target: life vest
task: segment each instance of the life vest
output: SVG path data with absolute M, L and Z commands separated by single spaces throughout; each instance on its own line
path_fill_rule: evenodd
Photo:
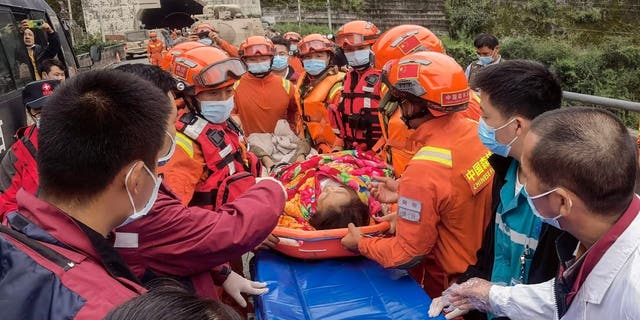
M 206 166 L 206 178 L 195 186 L 195 191 L 189 206 L 197 206 L 209 209 L 216 209 L 225 203 L 232 201 L 249 188 L 255 184 L 255 177 L 259 176 L 261 169 L 260 163 L 256 156 L 246 150 L 241 129 L 231 118 L 222 124 L 214 124 L 197 115 L 188 112 L 181 115 L 176 124 L 176 129 L 199 145 L 202 150 Z
M 37 190 L 39 181 L 38 179 L 37 162 L 36 163 L 38 144 L 38 129 L 35 124 L 18 130 L 15 136 L 15 138 L 19 140 L 10 147 L 16 158 L 14 165 L 16 172 L 20 172 L 21 176 L 20 186 L 16 186 L 23 188 L 31 194 L 35 194 Z
M 305 80 L 308 79 L 306 72 L 301 75 L 296 85 L 299 91 L 299 111 L 301 116 L 304 133 L 308 141 L 321 153 L 330 153 L 336 139 L 336 134 L 330 124 L 328 113 L 328 100 L 341 90 L 345 74 L 337 71 L 335 68 L 329 70 L 320 78 L 310 83 L 305 84 Z
M 354 70 L 346 74 L 342 96 L 342 101 L 337 107 L 332 109 L 332 114 L 337 125 L 340 131 L 340 136 L 345 142 L 345 148 L 350 149 L 367 150 L 371 150 L 382 135 L 381 127 L 378 118 L 378 109 L 381 96 L 381 90 L 380 71 L 370 68 L 361 74 Z

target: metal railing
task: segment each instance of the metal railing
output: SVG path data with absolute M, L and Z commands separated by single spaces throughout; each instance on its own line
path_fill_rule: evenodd
M 640 113 L 640 102 L 635 102 L 617 99 L 603 97 L 572 92 L 564 91 L 563 94 L 563 99 L 570 101 L 574 101 L 592 105 L 597 105 L 631 111 Z

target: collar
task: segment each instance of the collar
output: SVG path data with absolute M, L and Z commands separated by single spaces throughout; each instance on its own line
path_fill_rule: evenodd
M 517 196 L 515 193 L 515 187 L 517 174 L 517 170 L 519 166 L 518 160 L 512 160 L 509 165 L 504 176 L 504 184 L 500 191 L 500 199 L 502 204 L 502 212 L 500 213 L 505 213 L 517 207 L 519 200 L 523 197 L 524 191 L 524 187 Z
M 415 141 L 426 141 L 433 136 L 440 137 L 443 135 L 443 128 L 448 128 L 450 123 L 461 116 L 458 111 L 453 113 L 438 117 L 435 117 L 428 120 L 415 129 L 408 139 Z

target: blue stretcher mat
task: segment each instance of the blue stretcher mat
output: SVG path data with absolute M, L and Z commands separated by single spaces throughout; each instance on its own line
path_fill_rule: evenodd
M 428 319 L 427 313 L 431 300 L 419 286 L 406 272 L 394 269 L 385 269 L 376 263 L 362 257 L 313 261 L 305 261 L 288 257 L 272 251 L 259 251 L 252 264 L 252 273 L 254 280 L 268 283 L 269 293 L 255 297 L 255 311 L 257 320 L 294 320 L 303 319 L 314 320 L 351 319 L 384 320 Z M 445 319 L 441 316 L 434 319 Z

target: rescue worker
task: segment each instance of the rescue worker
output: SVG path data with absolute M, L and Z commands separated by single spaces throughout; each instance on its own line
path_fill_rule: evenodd
M 28 114 L 33 120 L 33 124 L 27 127 L 19 129 L 14 136 L 16 141 L 5 154 L 0 166 L 0 220 L 4 221 L 7 213 L 17 210 L 16 196 L 21 187 L 30 194 L 35 195 L 37 190 L 38 182 L 38 178 L 36 162 L 36 154 L 38 147 L 38 130 L 43 106 L 47 98 L 53 91 L 60 82 L 59 80 L 42 80 L 28 83 L 22 91 L 22 101 L 26 108 Z
M 319 34 L 312 34 L 304 37 L 298 45 L 298 53 L 302 59 L 305 71 L 301 75 L 297 83 L 300 99 L 300 113 L 305 137 L 310 144 L 322 154 L 341 149 L 340 142 L 337 138 L 328 116 L 328 109 L 340 102 L 344 78 L 345 74 L 339 71 L 333 62 L 334 58 L 334 44 Z
M 165 46 L 163 42 L 159 39 L 156 32 L 152 32 L 149 34 L 150 38 L 147 45 L 147 56 L 148 54 L 150 64 L 155 65 L 159 65 L 162 59 L 162 55 L 165 50 Z
M 500 47 L 498 39 L 492 35 L 483 33 L 474 38 L 474 45 L 478 59 L 479 60 L 473 62 L 466 68 L 465 73 L 469 82 L 472 83 L 477 75 L 484 67 L 500 63 L 503 61 L 499 53 Z M 472 88 L 476 91 L 479 88 Z
M 195 41 L 186 41 L 175 45 L 165 54 L 162 61 L 159 66 L 165 71 L 171 72 L 170 68 L 173 64 L 174 59 L 178 56 L 184 52 L 189 50 L 193 48 L 205 46 L 203 43 Z
M 365 21 L 351 21 L 342 26 L 336 34 L 336 43 L 344 53 L 350 68 L 346 75 L 342 92 L 342 101 L 331 110 L 330 120 L 339 133 L 338 137 L 342 140 L 342 147 L 347 149 L 366 150 L 371 150 L 382 136 L 378 115 L 378 109 L 381 96 L 381 90 L 380 71 L 373 68 L 372 53 L 371 48 L 380 33 L 378 29 L 373 23 Z
M 376 178 L 382 182 L 373 184 L 371 194 L 383 203 L 398 203 L 395 236 L 386 238 L 375 238 L 363 237 L 361 233 L 353 224 L 349 224 L 349 234 L 342 239 L 342 243 L 346 248 L 356 251 L 386 267 L 406 268 L 423 287 L 429 296 L 439 296 L 471 264 L 476 262 L 475 252 L 481 247 L 483 233 L 491 215 L 491 185 L 494 172 L 487 160 L 491 154 L 478 138 L 476 123 L 467 119 L 458 112 L 466 108 L 469 101 L 469 89 L 463 69 L 450 57 L 437 52 L 418 52 L 406 56 L 387 65 L 382 72 L 382 79 L 400 103 L 403 121 L 412 129 L 420 148 L 409 164 L 399 181 L 382 177 Z
M 194 38 L 190 38 L 190 40 L 198 41 L 206 45 L 215 47 L 221 49 L 226 52 L 229 56 L 238 58 L 239 56 L 237 47 L 226 41 L 219 36 L 217 32 L 213 26 L 207 23 L 199 23 L 195 28 L 193 34 L 197 36 Z
M 388 92 L 384 90 L 380 105 L 379 121 L 382 129 L 383 137 L 378 145 L 373 148 L 380 156 L 393 166 L 396 176 L 400 176 L 404 171 L 407 164 L 420 147 L 418 141 L 413 137 L 414 131 L 406 126 L 402 120 L 398 101 Z M 400 25 L 387 31 L 380 36 L 372 48 L 376 58 L 375 63 L 377 69 L 382 69 L 385 63 L 391 60 L 400 58 L 408 54 L 420 51 L 431 51 L 445 53 L 444 47 L 441 41 L 435 34 L 425 27 L 414 25 Z M 469 108 L 460 112 L 465 116 L 477 121 L 480 115 L 479 97 L 470 92 Z
M 290 81 L 295 84 L 301 74 L 293 68 L 290 64 L 291 61 L 298 58 L 292 55 L 290 49 L 290 42 L 282 37 L 276 36 L 271 38 L 276 50 L 274 58 L 272 64 L 272 68 L 273 73 L 286 79 Z
M 234 96 L 235 106 L 234 113 L 239 115 L 244 133 L 248 136 L 254 133 L 272 133 L 276 126 L 277 120 L 286 119 L 292 129 L 296 130 L 298 108 L 295 95 L 295 87 L 290 81 L 278 76 L 270 71 L 275 54 L 275 47 L 269 39 L 263 36 L 250 36 L 240 46 L 239 53 L 248 70 L 234 85 Z
M 289 49 L 291 58 L 290 59 L 289 64 L 297 73 L 301 74 L 304 70 L 302 62 L 299 56 L 298 45 L 302 39 L 299 33 L 293 32 L 286 32 L 282 37 L 290 42 Z
M 220 286 L 242 306 L 247 305 L 241 293 L 259 294 L 267 291 L 262 284 L 253 282 L 230 270 L 226 261 L 237 259 L 243 254 L 251 250 L 263 241 L 275 226 L 284 208 L 285 195 L 280 182 L 269 179 L 265 179 L 252 186 L 239 198 L 215 211 L 208 210 L 197 207 L 186 207 L 181 204 L 179 199 L 163 182 L 160 186 L 157 199 L 148 214 L 131 218 L 116 229 L 115 246 L 123 257 L 135 275 L 146 282 L 156 277 L 170 276 L 178 278 L 201 296 L 214 299 L 219 298 L 215 285 Z M 132 73 L 156 85 L 172 100 L 176 81 L 167 73 L 154 66 L 139 64 L 126 64 L 116 69 Z M 161 167 L 169 162 L 176 147 L 175 126 L 177 111 L 174 105 L 170 112 L 165 143 L 167 152 L 159 159 L 158 166 Z M 171 255 L 171 262 L 164 258 Z
M 38 170 L 40 183 L 37 197 L 24 190 L 17 193 L 18 210 L 8 214 L 8 226 L 0 225 L 0 258 L 3 262 L 0 284 L 0 307 L 4 319 L 102 319 L 113 308 L 145 291 L 109 241 L 113 238 L 112 230 L 132 215 L 142 213 L 153 204 L 160 181 L 156 173 L 156 165 L 163 146 L 170 105 L 169 97 L 149 83 L 132 75 L 113 70 L 101 70 L 81 73 L 69 79 L 48 98 L 39 129 Z
M 261 166 L 256 156 L 247 151 L 242 133 L 238 125 L 230 116 L 234 106 L 233 85 L 247 70 L 240 59 L 230 57 L 223 51 L 213 47 L 206 46 L 190 49 L 175 59 L 172 74 L 177 80 L 187 108 L 183 109 L 178 116 L 176 140 L 176 150 L 170 161 L 159 170 L 164 174 L 166 183 L 179 197 L 185 206 L 198 206 L 208 209 L 216 209 L 225 203 L 232 200 L 254 183 L 255 177 L 260 176 Z

